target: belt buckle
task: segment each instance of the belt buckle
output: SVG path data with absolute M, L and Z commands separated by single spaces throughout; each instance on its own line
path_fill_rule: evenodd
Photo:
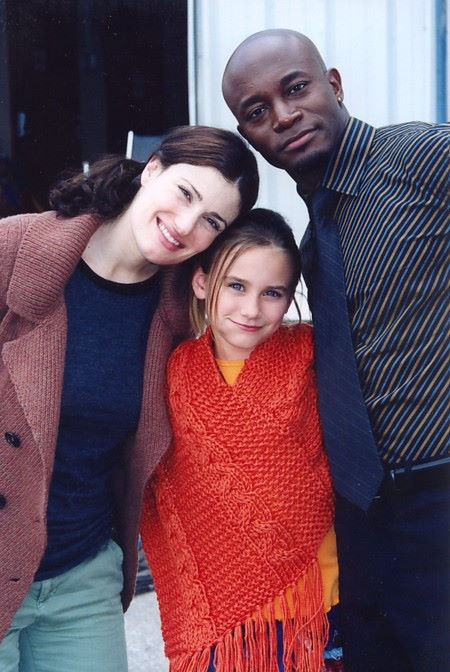
M 398 475 L 397 470 L 393 469 L 385 469 L 385 476 L 378 492 L 374 497 L 374 501 L 379 502 L 390 495 L 400 494 L 402 491 L 399 486 L 397 477 Z
M 402 467 L 400 468 L 394 468 L 388 470 L 388 475 L 390 490 L 396 493 L 401 493 L 410 490 L 413 484 L 413 473 L 411 467 Z
M 450 458 L 446 457 L 427 463 L 412 464 L 401 467 L 389 469 L 387 473 L 390 491 L 394 493 L 402 493 L 411 492 L 415 489 L 420 489 L 429 488 L 441 484 L 448 483 L 450 472 Z
M 373 499 L 379 501 L 386 496 L 403 494 L 442 485 L 450 486 L 450 457 L 444 457 L 427 463 L 412 464 L 395 468 L 385 468 L 385 477 L 378 493 Z

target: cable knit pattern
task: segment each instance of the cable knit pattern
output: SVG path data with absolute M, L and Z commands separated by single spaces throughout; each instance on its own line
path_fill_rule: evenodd
M 273 663 L 273 622 L 268 625 L 261 609 L 279 596 L 285 615 L 285 660 L 295 659 L 296 670 L 320 671 L 322 650 L 326 639 L 320 576 L 316 556 L 321 541 L 333 522 L 333 504 L 329 472 L 321 442 L 313 367 L 312 329 L 305 324 L 283 328 L 252 352 L 233 387 L 226 384 L 217 369 L 212 352 L 210 330 L 201 339 L 184 342 L 170 357 L 168 373 L 168 398 L 175 445 L 158 468 L 146 492 L 142 524 L 143 545 L 151 565 L 160 604 L 163 632 L 172 672 L 204 672 L 208 665 L 210 647 L 215 645 L 217 671 L 263 670 Z M 287 586 L 294 591 L 295 615 L 293 620 L 284 598 Z M 253 651 L 252 662 L 241 651 Z

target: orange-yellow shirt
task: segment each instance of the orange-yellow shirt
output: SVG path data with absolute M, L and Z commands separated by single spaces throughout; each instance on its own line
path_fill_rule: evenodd
M 339 602 L 338 583 L 338 569 L 337 552 L 335 531 L 333 526 L 326 534 L 317 552 L 317 558 L 321 573 L 323 586 L 324 603 L 326 611 Z M 220 372 L 227 384 L 232 386 L 235 382 L 244 364 L 245 360 L 239 360 L 231 361 L 215 359 Z M 275 618 L 282 620 L 281 608 L 279 604 L 279 600 L 276 597 L 274 602 Z M 294 612 L 292 593 L 292 589 L 288 588 L 286 592 L 287 601 L 291 612 Z M 299 582 L 299 589 L 302 587 Z

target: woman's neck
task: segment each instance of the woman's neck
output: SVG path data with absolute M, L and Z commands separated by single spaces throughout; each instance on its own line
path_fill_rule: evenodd
M 133 283 L 145 280 L 153 276 L 158 270 L 158 266 L 144 260 L 132 250 L 127 242 L 127 238 L 121 235 L 122 228 L 119 224 L 119 219 L 101 224 L 91 237 L 82 255 L 83 260 L 96 274 L 105 279 L 123 283 Z

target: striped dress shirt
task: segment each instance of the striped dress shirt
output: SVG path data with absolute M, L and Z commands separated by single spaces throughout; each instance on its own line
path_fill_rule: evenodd
M 432 461 L 448 454 L 448 435 L 446 377 L 448 342 L 446 330 L 448 273 L 446 256 L 448 209 L 448 126 L 414 122 L 377 129 L 352 117 L 348 124 L 335 156 L 330 162 L 322 184 L 339 195 L 335 216 L 341 239 L 347 296 L 355 354 L 362 391 L 382 461 L 391 467 Z

